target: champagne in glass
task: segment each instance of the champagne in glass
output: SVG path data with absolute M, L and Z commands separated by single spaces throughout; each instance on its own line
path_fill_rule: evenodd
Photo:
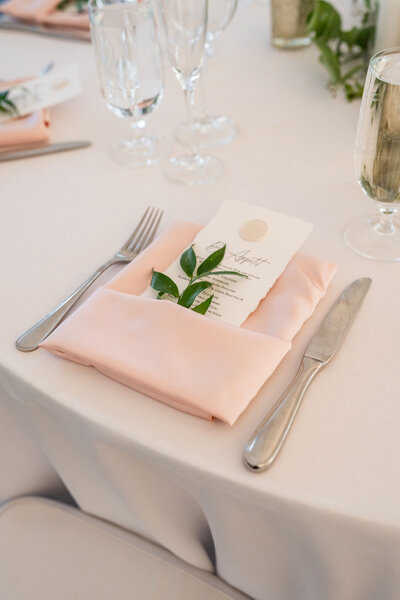
M 377 203 L 379 215 L 357 219 L 348 225 L 345 232 L 345 240 L 352 249 L 368 258 L 384 261 L 400 261 L 400 223 L 396 216 L 400 201 L 400 48 L 393 48 L 379 53 L 371 58 L 365 85 L 357 131 L 355 156 L 357 179 L 365 194 Z
M 132 135 L 129 139 L 116 142 L 111 149 L 111 155 L 116 161 L 130 166 L 139 167 L 156 163 L 164 156 L 168 148 L 165 142 L 154 136 L 144 135 L 145 117 L 153 112 L 158 106 L 163 96 L 163 70 L 160 46 L 156 29 L 151 0 L 89 0 L 92 36 L 101 90 L 107 106 L 113 113 L 129 122 L 133 130 Z
M 171 66 L 184 92 L 185 96 L 189 124 L 193 124 L 193 110 L 195 83 L 199 77 L 204 57 L 205 39 L 206 33 L 208 0 L 161 0 L 162 14 L 165 30 L 168 55 Z M 196 141 L 192 139 L 189 146 L 190 152 L 184 155 L 172 158 L 165 174 L 167 178 L 177 182 L 193 185 L 209 183 L 215 180 L 221 175 L 223 168 L 221 161 L 213 156 L 206 156 L 199 154 Z

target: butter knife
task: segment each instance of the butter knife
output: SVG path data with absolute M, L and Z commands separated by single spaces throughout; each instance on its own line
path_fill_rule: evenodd
M 33 33 L 66 40 L 90 42 L 91 40 L 89 31 L 81 30 L 65 29 L 53 27 L 32 23 L 27 23 L 13 19 L 3 14 L 0 14 L 0 29 Z
M 300 368 L 287 389 L 254 432 L 244 450 L 244 464 L 252 471 L 261 472 L 269 468 L 275 460 L 285 441 L 298 410 L 305 392 L 314 377 L 332 358 L 340 346 L 358 311 L 369 288 L 372 280 L 368 278 L 360 278 L 352 283 L 344 290 L 328 313 L 319 329 L 307 347 Z
M 0 152 L 0 162 L 8 161 L 25 158 L 60 152 L 73 150 L 91 146 L 91 142 L 87 141 L 74 141 L 70 142 L 66 142 L 50 144 L 41 147 L 5 152 Z

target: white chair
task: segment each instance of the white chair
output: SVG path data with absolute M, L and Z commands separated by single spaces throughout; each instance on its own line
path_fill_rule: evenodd
M 248 598 L 213 575 L 190 566 L 160 547 L 131 533 L 86 514 L 72 507 L 46 499 L 31 497 L 22 497 L 5 504 L 0 511 L 0 599 L 8 600 L 244 600 Z

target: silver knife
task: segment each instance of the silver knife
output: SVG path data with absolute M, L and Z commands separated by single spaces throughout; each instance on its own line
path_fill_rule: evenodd
M 254 432 L 244 450 L 244 464 L 252 471 L 261 472 L 269 468 L 276 458 L 283 445 L 295 418 L 305 392 L 315 375 L 329 362 L 340 346 L 360 307 L 372 281 L 370 278 L 360 278 L 352 283 L 344 290 L 328 313 L 319 329 L 307 347 L 300 368 L 287 389 Z
M 50 144 L 35 148 L 19 150 L 7 152 L 0 152 L 0 162 L 8 161 L 54 153 L 73 150 L 91 146 L 91 142 L 87 141 L 74 141 L 70 142 L 66 142 Z
M 13 19 L 4 14 L 0 16 L 0 28 L 8 30 L 27 32 L 68 40 L 77 41 L 90 42 L 91 40 L 89 32 L 84 30 L 77 30 L 57 28 L 33 23 L 27 23 Z

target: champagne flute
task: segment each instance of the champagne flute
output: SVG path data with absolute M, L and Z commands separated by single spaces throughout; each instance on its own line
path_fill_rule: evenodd
M 200 116 L 191 123 L 188 122 L 180 124 L 177 128 L 175 134 L 177 141 L 184 144 L 189 144 L 193 140 L 201 148 L 209 148 L 226 145 L 232 142 L 236 137 L 238 130 L 236 123 L 231 119 L 223 115 L 213 115 L 206 109 L 204 74 L 204 66 L 200 80 L 201 112 Z M 205 48 L 206 60 L 215 54 L 213 43 L 227 27 L 232 20 L 237 8 L 238 0 L 209 0 L 208 11 L 208 21 Z
M 165 30 L 168 56 L 173 70 L 185 94 L 186 104 L 189 123 L 193 124 L 193 111 L 195 83 L 200 74 L 204 56 L 205 41 L 207 21 L 208 0 L 161 0 L 162 14 Z M 167 178 L 174 181 L 191 185 L 195 185 L 209 183 L 215 180 L 222 174 L 223 166 L 220 160 L 212 156 L 205 156 L 198 153 L 198 146 L 192 138 L 189 143 L 189 153 L 181 156 L 172 158 L 165 173 Z
M 349 247 L 361 255 L 371 259 L 383 261 L 400 261 L 400 222 L 396 215 L 400 200 L 400 48 L 391 48 L 378 53 L 371 58 L 364 90 L 357 130 L 355 156 L 357 179 L 366 195 L 377 203 L 380 214 L 358 218 L 349 224 L 345 231 L 345 240 Z
M 157 163 L 168 152 L 168 145 L 161 138 L 144 135 L 145 117 L 153 112 L 158 106 L 163 96 L 163 66 L 160 47 L 151 0 L 89 0 L 89 7 L 92 36 L 101 90 L 108 107 L 113 113 L 129 122 L 133 130 L 131 137 L 113 144 L 111 148 L 111 155 L 115 161 L 133 167 L 140 167 Z
M 206 39 L 206 54 L 209 58 L 215 54 L 214 43 L 215 41 L 228 26 L 232 20 L 238 5 L 238 0 L 209 0 L 208 17 L 208 21 Z

